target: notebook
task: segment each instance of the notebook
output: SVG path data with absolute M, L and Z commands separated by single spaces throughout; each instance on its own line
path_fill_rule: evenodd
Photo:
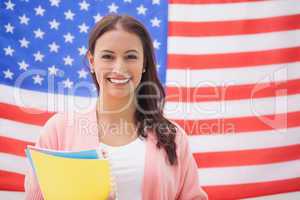
M 95 200 L 103 200 L 107 198 L 111 190 L 111 175 L 109 161 L 101 156 L 96 149 L 77 151 L 59 151 L 48 149 L 39 148 L 32 146 L 28 146 L 26 150 L 26 154 L 34 172 L 45 200 L 80 200 L 84 199 Z

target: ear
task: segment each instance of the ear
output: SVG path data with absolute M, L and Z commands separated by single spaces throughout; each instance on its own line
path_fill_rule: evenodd
M 88 58 L 90 70 L 93 71 L 94 69 L 93 70 L 94 66 L 94 58 L 90 51 L 88 51 Z

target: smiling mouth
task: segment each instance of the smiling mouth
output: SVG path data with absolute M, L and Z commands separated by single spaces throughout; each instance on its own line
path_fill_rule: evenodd
M 125 84 L 129 82 L 131 78 L 119 79 L 111 78 L 107 78 L 107 79 L 110 83 L 117 84 Z

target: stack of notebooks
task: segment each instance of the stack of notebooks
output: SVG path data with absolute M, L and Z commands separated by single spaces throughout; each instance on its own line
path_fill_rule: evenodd
M 111 174 L 109 161 L 99 154 L 97 150 L 95 149 L 80 151 L 58 151 L 47 149 L 39 148 L 32 146 L 28 146 L 26 150 L 26 154 L 34 172 L 45 200 L 81 200 L 85 199 L 92 200 L 105 200 L 107 199 L 112 188 L 111 183 Z

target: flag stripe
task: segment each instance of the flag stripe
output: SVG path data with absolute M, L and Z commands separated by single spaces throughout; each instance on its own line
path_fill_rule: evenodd
M 173 22 L 174 21 L 199 22 L 216 21 L 239 20 L 256 19 L 272 17 L 279 16 L 299 14 L 300 12 L 300 5 L 298 0 L 287 0 L 283 1 L 264 1 L 236 3 L 218 4 L 169 4 L 169 21 Z
M 213 101 L 232 100 L 268 97 L 275 97 L 284 94 L 277 91 L 282 90 L 286 90 L 285 94 L 290 95 L 300 93 L 300 79 L 293 80 L 276 82 L 241 85 L 226 86 L 222 87 L 221 86 L 217 87 L 194 87 L 190 88 L 182 87 L 166 87 L 166 100 L 170 102 L 176 101 L 183 102 L 196 102 Z
M 233 3 L 250 2 L 263 1 L 265 0 L 169 0 L 170 3 L 175 4 L 210 4 L 223 3 L 221 4 L 228 3 Z
M 300 171 L 299 167 L 300 163 L 300 160 L 294 160 L 292 161 L 282 162 L 269 164 L 257 165 L 242 166 L 234 167 L 226 167 L 218 168 L 220 167 L 210 168 L 202 168 L 198 170 L 199 180 L 201 180 L 201 184 L 205 186 L 230 185 L 234 184 L 255 183 L 269 181 L 274 181 L 295 178 L 300 177 Z M 219 178 L 222 177 L 222 179 Z
M 79 112 L 92 109 L 96 103 L 96 98 L 75 96 L 69 95 L 65 95 L 53 93 L 47 93 L 41 92 L 25 89 L 21 89 L 16 87 L 4 85 L 0 85 L 0 91 L 2 91 L 0 94 L 1 103 L 3 104 L 0 108 L 1 115 L 3 114 L 10 119 L 12 114 L 8 115 L 5 110 L 9 108 L 4 106 L 10 106 L 7 104 L 15 105 L 14 111 L 23 113 L 30 113 L 34 115 L 43 114 L 47 115 L 43 117 L 47 118 L 50 117 L 53 113 L 58 112 L 78 111 Z M 39 120 L 39 116 L 34 119 L 38 121 L 37 125 L 44 124 L 44 120 Z M 34 102 L 34 105 L 31 103 Z M 73 91 L 76 92 L 76 90 Z
M 24 191 L 24 184 L 23 186 L 24 180 L 24 175 L 22 174 L 10 172 L 11 171 L 0 170 L 0 190 L 17 191 Z
M 15 139 L 8 138 L 6 137 L 0 136 L 0 152 L 3 153 L 12 154 L 18 156 L 25 156 L 25 152 L 24 150 L 26 149 L 27 145 L 32 145 L 35 143 L 31 143 Z
M 3 126 L 0 126 L 0 130 L 1 136 L 24 141 L 31 142 L 35 142 L 40 132 L 41 128 L 41 126 L 38 126 L 25 123 L 21 123 L 13 120 L 0 119 L 0 124 L 3 124 Z
M 287 31 L 266 33 L 252 34 L 246 35 L 222 36 L 193 37 L 184 37 L 174 36 L 168 37 L 168 53 L 171 54 L 192 54 L 190 55 L 207 54 L 232 53 L 243 52 L 256 51 L 254 52 L 275 49 L 296 47 L 300 47 L 300 30 L 293 30 Z
M 237 53 L 213 54 L 185 55 L 187 54 L 168 54 L 168 63 L 169 69 L 190 69 L 194 70 L 199 69 L 229 68 L 245 67 L 249 66 L 266 65 L 277 64 L 282 63 L 295 62 L 300 61 L 300 47 L 293 47 L 295 48 L 274 49 L 262 51 L 247 52 Z M 247 62 L 244 61 L 247 60 Z
M 9 154 L 0 152 L 0 160 L 1 158 L 0 166 L 0 170 L 9 171 L 14 173 L 25 174 L 29 166 L 27 162 L 28 162 L 25 157 L 21 156 L 17 156 L 12 154 Z
M 300 119 L 300 110 L 295 112 L 284 113 L 269 115 L 264 115 L 241 117 L 230 118 L 226 118 L 206 119 L 197 119 L 191 120 L 183 119 L 177 118 L 179 119 L 172 119 L 175 121 L 181 126 L 182 126 L 189 135 L 217 134 L 223 134 L 251 132 L 271 130 L 274 129 L 281 129 L 295 127 L 300 126 L 299 117 Z
M 259 183 L 239 184 L 233 185 L 229 185 L 211 186 L 203 187 L 209 194 L 210 199 L 224 199 L 225 196 L 227 200 L 228 199 L 238 199 L 259 196 L 275 194 L 286 192 L 296 191 L 300 191 L 300 187 L 299 182 L 300 182 L 300 178 L 294 178 L 290 179 L 274 181 L 268 181 Z
M 244 20 L 226 21 L 208 22 L 178 22 L 174 21 L 169 23 L 169 36 L 184 36 L 188 37 L 211 36 L 218 36 L 233 35 L 248 34 L 265 33 L 270 32 L 291 30 L 300 28 L 300 15 L 293 15 L 289 16 L 281 16 L 269 18 L 256 19 Z
M 248 150 L 256 149 L 273 148 L 277 147 L 294 145 L 298 145 L 300 140 L 300 136 L 299 132 L 300 130 L 300 126 L 291 128 L 283 129 L 274 129 L 266 131 L 248 132 L 241 134 L 235 134 L 237 133 L 229 134 L 213 134 L 205 135 L 189 136 L 189 142 L 192 153 L 199 153 L 220 152 Z
M 300 96 L 298 93 L 297 95 L 281 96 L 274 98 L 270 98 L 248 99 L 236 101 L 235 100 L 231 100 L 220 102 L 200 102 L 195 103 L 173 102 L 167 102 L 166 107 L 164 112 L 166 116 L 172 119 L 179 119 L 194 120 L 209 119 L 230 118 L 255 116 L 258 117 L 265 115 L 270 115 L 291 112 L 300 111 Z M 263 120 L 263 117 L 260 119 Z
M 40 110 L 32 108 L 17 106 L 9 104 L 4 103 L 0 103 L 0 116 L 5 119 L 12 120 L 19 122 L 42 126 L 54 113 L 52 113 L 42 110 Z M 6 111 L 9 110 L 9 112 Z
M 294 145 L 282 147 L 268 148 L 260 149 L 244 150 L 238 151 L 216 152 L 194 153 L 194 157 L 197 162 L 199 168 L 220 167 L 243 166 L 248 165 L 252 165 L 267 164 L 287 161 L 300 159 L 300 144 Z
M 169 69 L 168 74 L 166 78 L 166 84 L 169 88 L 171 86 L 178 87 L 203 87 L 230 86 L 235 85 L 254 84 L 258 84 L 267 83 L 275 81 L 284 81 L 296 79 L 300 79 L 300 62 L 293 63 L 289 63 L 272 65 L 238 68 L 213 69 L 199 70 Z

